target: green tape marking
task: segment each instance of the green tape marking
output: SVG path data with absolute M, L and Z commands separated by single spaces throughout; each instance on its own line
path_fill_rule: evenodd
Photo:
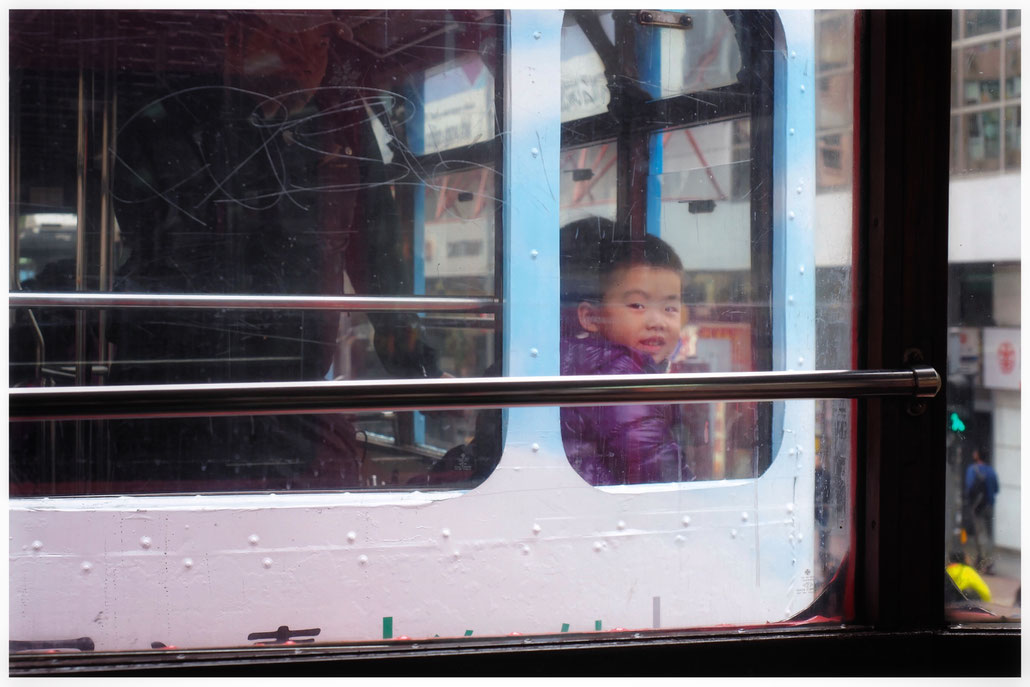
M 602 621 L 600 620 L 596 620 L 595 623 L 595 630 L 597 631 L 601 631 L 602 629 Z
M 391 639 L 393 635 L 393 617 L 383 617 L 383 639 Z
M 569 631 L 570 625 L 567 623 L 563 623 L 561 627 L 561 633 L 565 633 Z
M 465 630 L 464 635 L 465 636 L 467 637 L 472 636 L 473 632 L 473 630 Z

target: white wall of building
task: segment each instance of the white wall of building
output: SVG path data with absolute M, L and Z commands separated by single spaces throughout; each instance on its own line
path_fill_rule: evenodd
M 1020 260 L 1020 174 L 1003 174 L 999 175 L 979 175 L 966 178 L 953 176 L 950 186 L 949 215 L 949 263 L 996 262 L 1011 262 Z

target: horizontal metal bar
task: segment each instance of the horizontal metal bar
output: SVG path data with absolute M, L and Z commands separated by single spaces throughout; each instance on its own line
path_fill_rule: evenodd
M 357 311 L 466 312 L 492 311 L 499 309 L 499 299 L 474 297 L 364 296 L 245 295 L 115 293 L 110 292 L 47 293 L 39 292 L 9 292 L 10 307 L 64 307 L 81 309 L 130 308 L 228 309 L 338 310 Z
M 453 408 L 489 408 L 523 406 L 577 406 L 828 398 L 853 398 L 879 396 L 933 397 L 942 383 L 936 371 L 928 366 L 904 370 L 786 372 L 524 377 L 409 380 L 394 380 L 83 387 L 11 388 L 9 410 L 11 420 L 132 418 L 321 413 L 393 410 L 439 410 Z

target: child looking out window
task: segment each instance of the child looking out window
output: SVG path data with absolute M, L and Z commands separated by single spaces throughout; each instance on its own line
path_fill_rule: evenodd
M 586 218 L 562 228 L 562 280 L 563 318 L 561 350 L 561 373 L 565 375 L 644 374 L 665 372 L 679 341 L 684 318 L 681 292 L 683 266 L 672 247 L 651 234 L 634 239 L 616 230 L 614 223 L 598 218 Z M 562 437 L 568 459 L 583 478 L 593 485 L 628 484 L 680 481 L 694 479 L 674 434 L 680 413 L 675 405 L 612 406 L 561 408 Z

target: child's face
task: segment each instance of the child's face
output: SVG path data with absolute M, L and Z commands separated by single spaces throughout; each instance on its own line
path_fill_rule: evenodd
M 681 324 L 681 278 L 678 272 L 670 269 L 640 265 L 616 270 L 604 294 L 600 306 L 583 303 L 580 307 L 580 323 L 587 331 L 600 333 L 604 338 L 649 355 L 657 362 L 665 360 L 674 350 L 678 341 Z

